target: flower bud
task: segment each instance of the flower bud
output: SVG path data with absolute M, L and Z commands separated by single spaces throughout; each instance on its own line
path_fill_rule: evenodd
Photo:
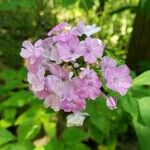
M 110 110 L 117 109 L 117 102 L 115 98 L 114 100 L 114 98 L 110 96 L 110 97 L 107 98 L 106 103 L 107 106 Z

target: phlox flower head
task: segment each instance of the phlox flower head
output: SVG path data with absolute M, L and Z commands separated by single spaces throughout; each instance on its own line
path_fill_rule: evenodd
M 53 109 L 55 112 L 60 110 L 68 113 L 72 113 L 67 116 L 67 126 L 70 127 L 75 126 L 79 126 L 83 125 L 83 122 L 88 114 L 84 112 L 86 110 L 86 106 L 87 100 L 98 100 L 97 97 L 102 96 L 106 99 L 106 106 L 112 110 L 117 108 L 117 102 L 115 97 L 109 97 L 105 95 L 105 89 L 109 88 L 111 90 L 117 92 L 121 95 L 125 95 L 132 84 L 132 80 L 130 76 L 129 68 L 125 65 L 117 66 L 117 62 L 111 58 L 107 56 L 103 56 L 105 46 L 101 40 L 93 37 L 94 34 L 100 31 L 101 27 L 96 27 L 96 25 L 85 25 L 81 20 L 76 26 L 72 26 L 65 22 L 58 24 L 47 33 L 47 37 L 38 40 L 33 44 L 27 40 L 23 42 L 20 54 L 27 64 L 27 71 L 28 69 L 27 79 L 30 89 L 36 97 L 43 101 L 45 107 Z

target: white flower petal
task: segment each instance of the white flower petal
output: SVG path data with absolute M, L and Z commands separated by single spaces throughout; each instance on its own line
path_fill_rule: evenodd
M 87 115 L 88 116 L 90 115 L 88 113 L 76 112 L 78 113 L 73 113 L 68 115 L 66 119 L 67 119 L 67 127 L 80 126 L 82 126 L 84 121 Z

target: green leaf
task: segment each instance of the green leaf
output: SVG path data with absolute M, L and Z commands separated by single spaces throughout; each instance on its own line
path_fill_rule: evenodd
M 0 74 L 0 78 L 4 80 L 5 82 L 9 82 L 17 77 L 17 71 L 14 70 L 9 68 L 10 69 L 7 69 L 3 70 Z
M 3 112 L 4 118 L 9 121 L 11 122 L 14 121 L 17 111 L 15 108 L 6 108 Z
M 49 144 L 45 146 L 45 150 L 58 150 L 58 146 L 59 148 L 59 150 L 66 150 L 64 146 L 64 143 L 61 141 L 55 140 L 51 140 Z
M 1 150 L 33 150 L 34 147 L 32 143 L 30 142 L 24 144 L 18 143 L 10 143 L 2 147 L 0 147 Z
M 0 11 L 8 11 L 15 10 L 19 8 L 33 8 L 34 4 L 35 6 L 35 1 L 33 0 L 32 1 L 28 0 L 8 0 L 4 2 L 0 2 Z
M 23 90 L 18 91 L 20 92 L 11 93 L 10 97 L 3 102 L 2 102 L 0 106 L 0 110 L 2 110 L 6 108 L 7 107 L 21 107 L 28 103 L 32 100 L 33 100 L 33 96 L 32 96 L 31 92 Z
M 141 124 L 135 120 L 133 120 L 134 125 L 135 129 L 139 142 L 141 149 L 142 150 L 150 150 L 150 144 L 149 140 L 150 134 L 150 128 Z
M 75 143 L 73 147 L 72 144 L 68 144 L 66 149 L 64 150 L 90 150 L 90 148 L 89 147 L 82 143 L 76 143 L 76 145 Z
M 71 142 L 79 142 L 86 139 L 88 136 L 88 134 L 82 130 L 78 128 L 66 128 L 63 133 L 63 137 L 64 141 Z
M 143 7 L 146 3 L 147 0 L 141 0 L 141 6 Z
M 22 67 L 19 71 L 17 71 L 13 69 L 10 68 L 8 69 L 3 70 L 0 74 L 0 78 L 6 82 L 7 83 L 12 82 L 10 81 L 15 80 L 22 81 L 25 77 L 26 79 L 26 75 L 27 71 L 26 69 Z
M 90 137 L 91 138 L 96 141 L 96 142 L 100 144 L 101 142 L 102 144 L 102 142 L 104 138 L 103 134 L 104 136 L 103 132 L 99 130 L 96 126 L 89 122 L 91 121 L 87 120 L 89 121 L 88 124 L 88 130 L 89 128 L 88 132 Z
M 145 13 L 150 13 L 150 1 L 148 0 L 141 0 L 141 11 Z
M 141 116 L 143 121 L 144 121 L 144 123 L 150 127 L 150 97 L 144 97 L 138 100 L 140 113 Z
M 150 96 L 150 88 L 145 86 L 136 86 L 131 89 L 132 91 L 132 93 L 133 97 L 137 98 L 148 97 Z
M 76 0 L 62 0 L 61 3 L 63 7 L 68 7 L 74 4 L 75 4 Z
M 133 84 L 133 86 L 146 85 L 150 85 L 150 70 L 149 70 L 145 72 L 140 75 L 134 79 Z
M 83 9 L 87 9 L 85 10 L 91 9 L 94 5 L 94 0 L 80 0 L 79 7 Z
M 9 68 L 10 69 L 6 69 L 1 72 L 0 73 L 0 80 L 1 80 L 5 83 L 1 86 L 3 87 L 0 87 L 0 95 L 5 94 L 5 93 L 14 89 L 19 88 L 25 85 L 23 82 L 22 82 L 25 77 L 25 68 L 23 71 L 23 68 L 18 71 L 14 70 Z
M 0 121 L 0 128 L 6 128 L 11 126 L 12 124 L 12 123 L 6 120 L 2 119 Z
M 137 6 L 136 6 L 126 5 L 128 6 L 124 6 L 120 7 L 117 9 L 110 12 L 109 15 L 113 15 L 116 14 L 121 13 L 127 10 L 131 10 L 130 11 L 135 13 L 137 10 Z
M 90 120 L 97 128 L 103 132 L 103 134 L 108 135 L 110 127 L 109 125 L 111 117 L 110 115 L 110 111 L 106 106 L 105 100 L 104 99 L 99 97 L 100 98 L 98 98 L 94 101 L 90 101 L 87 103 L 87 107 L 86 110 L 90 115 L 89 120 L 90 118 Z
M 129 91 L 129 93 L 122 97 L 121 95 L 120 100 L 121 105 L 125 111 L 129 113 L 130 115 L 131 113 L 131 116 L 135 119 L 136 118 L 137 119 L 138 118 L 138 114 L 139 108 L 138 107 L 138 103 L 136 99 L 132 97 L 131 93 Z
M 30 108 L 28 108 L 28 110 L 21 114 L 16 120 L 15 125 L 20 125 L 26 122 L 30 121 L 34 122 L 38 122 L 41 121 L 41 117 L 45 115 L 45 111 L 47 111 L 41 106 L 43 105 L 35 105 Z
M 11 132 L 10 133 L 7 129 L 1 128 L 0 129 L 0 145 L 4 144 L 13 140 L 14 140 L 14 137 Z
M 39 132 L 41 127 L 40 124 L 33 124 L 33 122 L 29 122 L 31 121 L 27 122 L 26 122 L 20 125 L 18 129 L 18 135 L 19 141 L 23 143 L 27 141 L 32 140 Z
M 55 114 L 51 114 L 47 113 L 49 114 L 44 114 L 42 118 L 41 116 L 41 121 L 45 131 L 47 134 L 47 135 L 54 136 L 56 132 L 56 122 L 54 122 L 50 121 L 50 118 L 54 118 L 57 116 Z

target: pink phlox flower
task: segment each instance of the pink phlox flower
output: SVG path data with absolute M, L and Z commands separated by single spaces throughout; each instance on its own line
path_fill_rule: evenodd
M 66 69 L 54 63 L 53 63 L 49 65 L 49 70 L 51 73 L 59 78 L 60 78 L 64 81 L 69 79 L 70 77 L 70 72 Z
M 43 40 L 43 44 L 42 45 L 44 49 L 44 55 L 43 53 L 44 60 L 45 62 L 43 63 L 48 63 L 52 60 L 50 58 L 51 56 L 51 52 L 53 47 L 54 41 L 53 43 L 52 37 L 47 37 L 47 38 Z
M 35 92 L 42 91 L 44 88 L 44 84 L 45 80 L 44 82 L 45 77 L 44 79 L 45 69 L 44 68 L 40 68 L 36 74 L 32 73 L 33 72 L 28 72 L 28 76 L 27 77 L 28 81 L 31 85 L 31 89 Z
M 28 60 L 30 64 L 32 64 L 36 63 L 37 59 L 38 58 L 42 57 L 44 50 L 44 48 L 42 46 L 42 40 L 38 40 L 34 45 L 34 47 L 30 41 L 24 41 L 22 46 L 24 47 L 21 49 L 21 51 L 20 55 L 24 58 Z
M 77 77 L 75 81 L 76 83 L 76 89 L 79 96 L 86 99 L 86 98 L 90 98 L 94 100 L 95 100 L 97 96 L 99 96 L 101 91 L 100 90 L 100 89 L 102 85 L 102 84 L 99 79 L 95 72 L 91 70 L 90 71 L 84 70 L 85 71 L 80 73 L 83 75 L 84 74 L 84 78 L 82 75 L 82 78 L 78 77 Z M 87 73 L 86 75 L 85 73 L 86 71 Z
M 107 75 L 106 82 L 107 80 L 106 85 L 109 89 L 110 89 L 114 91 L 116 91 L 122 95 L 125 95 L 130 87 L 131 87 L 132 83 L 132 79 L 129 74 L 129 69 L 126 65 L 122 65 L 118 67 L 112 67 L 107 69 Z
M 82 68 L 84 67 L 80 68 L 81 71 L 79 75 L 80 79 L 82 79 L 87 75 L 91 73 L 90 67 L 88 65 L 86 68 Z
M 111 67 L 115 67 L 116 65 L 116 61 L 111 58 L 107 56 L 106 56 L 102 58 L 101 65 L 100 67 L 102 68 L 102 72 L 104 76 L 104 78 L 107 78 L 107 71 L 106 70 Z
M 36 63 L 32 64 L 31 65 L 30 61 L 26 60 L 26 63 L 28 71 L 34 74 L 38 74 L 37 73 L 39 69 L 40 68 L 41 68 L 45 69 L 43 65 L 44 64 L 44 60 L 41 58 L 37 58 L 36 61 Z
M 95 24 L 91 25 L 89 25 L 85 26 L 84 22 L 82 21 L 78 23 L 77 26 L 72 28 L 72 30 L 76 35 L 81 36 L 84 34 L 85 35 L 89 37 L 90 36 L 93 34 L 94 34 L 100 31 L 102 29 L 100 27 L 96 27 L 96 25 Z
M 47 78 L 48 83 L 48 87 L 49 91 L 52 91 L 50 92 L 57 93 L 55 94 L 61 97 L 63 92 L 63 89 L 61 88 L 64 88 L 64 85 L 60 78 L 56 77 L 58 76 L 52 75 L 48 75 Z
M 97 58 L 101 58 L 103 54 L 104 46 L 100 40 L 91 38 L 92 37 L 88 37 L 84 40 L 86 41 L 82 41 L 80 44 L 80 46 L 79 50 L 80 54 L 84 57 L 85 62 L 90 63 L 88 64 L 95 63 L 96 63 L 97 59 Z
M 60 57 L 60 55 L 57 47 L 55 46 L 54 46 L 51 51 L 50 59 L 51 61 L 55 61 L 57 63 L 55 64 L 60 64 L 62 61 Z
M 74 34 L 80 36 L 81 36 L 85 33 L 84 32 L 85 25 L 83 21 L 80 22 L 76 25 L 78 26 L 76 26 L 71 29 Z
M 96 25 L 94 24 L 90 25 L 85 26 L 84 30 L 84 34 L 87 36 L 90 36 L 100 31 L 102 29 L 100 27 L 96 27 Z
M 75 36 L 75 35 L 68 31 L 64 32 L 58 35 L 53 37 L 53 40 L 56 42 L 66 42 L 71 39 L 71 38 Z
M 77 95 L 76 90 L 74 86 L 74 84 L 71 88 L 71 85 L 69 90 L 68 88 L 69 92 L 68 95 L 63 99 L 61 101 L 61 109 L 65 111 L 66 112 L 77 112 L 85 109 L 86 105 L 85 99 L 82 98 Z
M 50 36 L 51 36 L 58 33 L 63 30 L 67 25 L 68 27 L 68 23 L 66 22 L 62 22 L 64 23 L 61 23 L 57 25 L 49 31 L 47 35 Z
M 59 88 L 57 84 L 58 84 L 59 80 L 59 78 L 53 75 L 48 75 L 47 78 L 47 83 L 48 87 L 47 88 L 49 92 L 49 95 L 45 98 L 44 103 L 45 107 L 50 107 L 55 111 L 59 111 L 60 107 L 60 102 L 61 98 L 58 92 L 58 90 L 63 90 L 61 89 L 57 89 Z
M 42 45 L 45 50 L 47 50 L 51 51 L 51 49 L 52 49 L 55 42 L 53 41 L 52 37 L 48 37 L 44 39 Z
M 40 99 L 42 99 L 40 100 L 46 99 L 47 96 L 49 96 L 50 92 L 48 88 L 48 84 L 47 79 L 45 76 L 44 83 L 44 89 L 42 91 L 34 92 L 35 96 L 36 96 Z
M 114 100 L 114 98 L 110 96 L 110 97 L 107 98 L 106 103 L 107 107 L 112 110 L 115 109 L 117 109 L 117 102 L 115 98 Z
M 60 109 L 60 101 L 61 99 L 60 98 L 56 93 L 52 92 L 49 94 L 49 97 L 48 95 L 44 101 L 44 105 L 46 108 L 50 107 L 55 111 L 59 111 Z
M 66 62 L 73 61 L 74 61 L 78 58 L 80 57 L 78 50 L 79 50 L 79 40 L 77 36 L 72 36 L 70 39 L 64 42 L 57 42 L 57 46 L 59 53 L 61 59 Z
M 55 78 L 57 77 L 57 82 L 55 84 L 53 82 L 51 83 L 52 85 L 53 83 L 55 87 L 55 91 L 60 97 L 61 95 L 61 98 L 65 97 L 68 93 L 69 92 L 69 88 L 71 83 L 71 79 L 70 72 L 69 72 L 65 69 L 61 67 L 58 65 L 54 64 L 50 64 L 50 71 Z
M 54 61 L 57 63 L 55 64 L 60 64 L 61 62 L 61 61 L 57 47 L 56 48 L 55 43 L 52 38 L 53 37 L 50 37 L 46 38 L 43 42 L 43 46 L 45 50 L 44 51 L 44 57 L 45 63 L 50 63 L 48 62 Z
M 46 107 L 50 107 L 56 111 L 60 110 L 61 104 L 61 100 L 68 95 L 69 87 L 68 88 L 69 84 L 66 84 L 69 82 L 65 82 L 61 80 L 61 79 L 54 75 L 48 75 L 47 77 L 48 85 L 48 89 L 50 93 L 46 98 L 44 102 L 44 103 Z

